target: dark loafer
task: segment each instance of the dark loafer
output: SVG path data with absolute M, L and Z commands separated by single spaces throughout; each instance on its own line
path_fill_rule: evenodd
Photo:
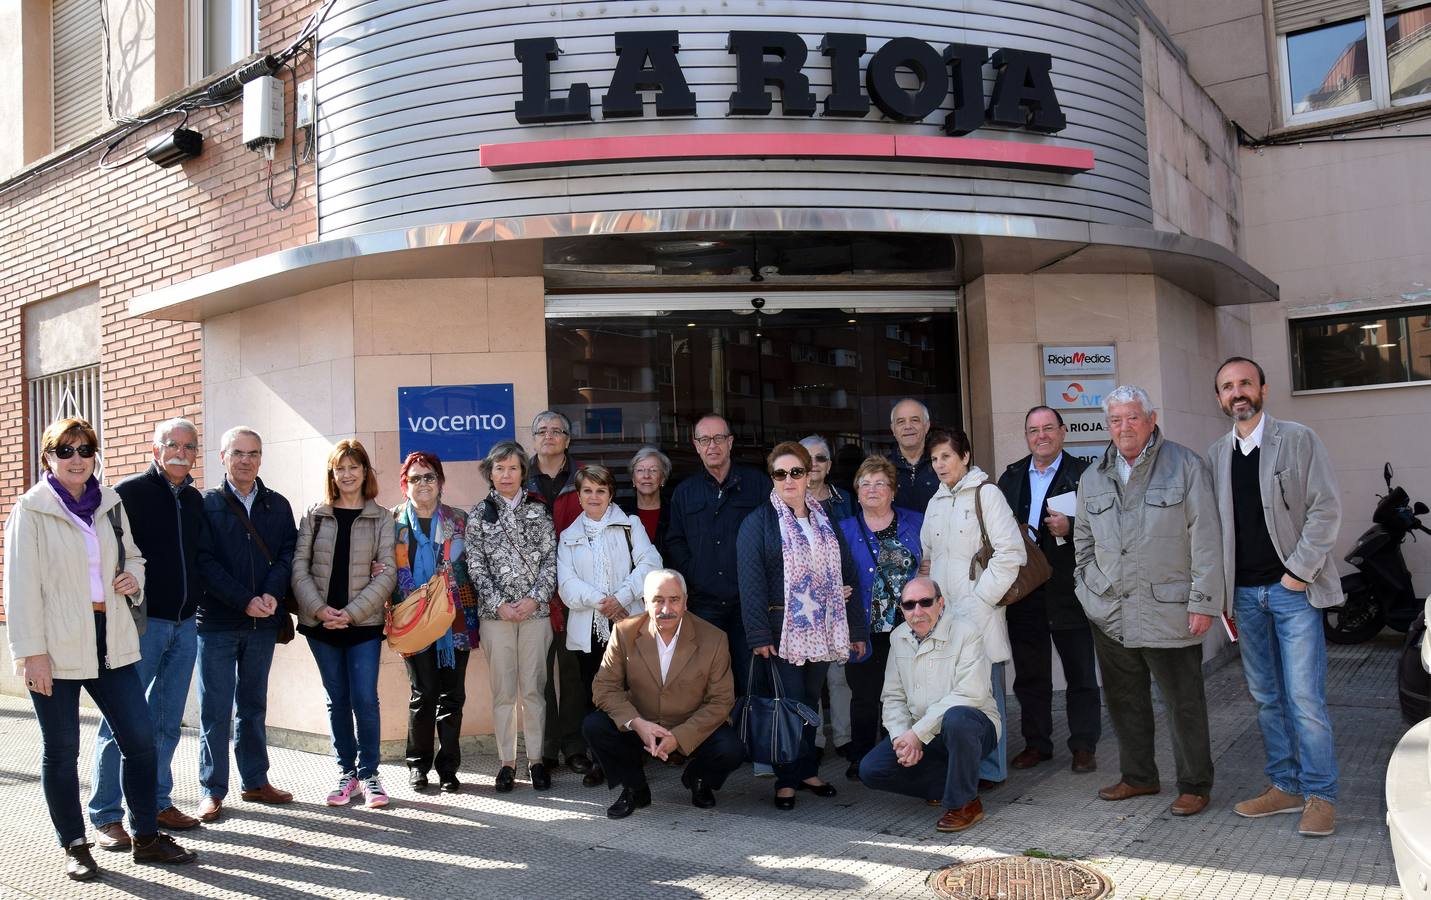
M 696 808 L 707 809 L 716 806 L 716 799 L 712 790 L 702 778 L 693 776 L 688 768 L 682 772 L 681 779 L 682 784 L 691 791 L 691 802 Z
M 833 784 L 825 783 L 818 785 L 811 785 L 802 781 L 795 786 L 797 790 L 801 790 L 810 792 L 817 796 L 826 798 L 837 796 L 837 790 Z
M 1096 771 L 1097 765 L 1095 753 L 1091 751 L 1081 750 L 1073 752 L 1073 756 L 1071 764 L 1071 770 L 1076 773 L 1082 774 Z
M 261 787 L 250 790 L 242 790 L 241 799 L 247 802 L 254 802 L 275 805 L 287 804 L 293 800 L 293 793 L 276 788 L 270 783 L 265 782 Z
M 977 791 L 980 793 L 990 792 L 1002 787 L 1006 783 L 1003 781 L 993 781 L 980 778 L 977 784 Z
M 601 766 L 593 764 L 589 771 L 583 776 L 582 782 L 583 786 L 590 787 L 595 787 L 605 783 L 605 777 L 604 772 Z
M 1051 759 L 1053 754 L 1044 752 L 1032 747 L 1027 747 L 1010 761 L 1010 767 L 1021 770 L 1033 768 L 1042 762 Z
M 200 820 L 183 812 L 176 807 L 170 806 L 156 814 L 156 821 L 160 827 L 170 830 L 185 830 L 193 828 L 200 824 Z
M 1170 806 L 1171 815 L 1183 817 L 1195 815 L 1203 811 L 1209 803 L 1209 796 L 1185 793 L 1179 795 Z
M 194 861 L 198 856 L 195 852 L 182 849 L 168 834 L 158 833 L 145 842 L 137 836 L 133 839 L 132 858 L 137 863 L 182 864 Z
M 449 775 L 439 776 L 439 782 L 440 790 L 445 793 L 456 793 L 460 792 L 462 786 L 460 781 L 454 773 Z
M 531 764 L 529 771 L 530 778 L 533 789 L 539 791 L 544 791 L 550 789 L 551 785 L 551 778 L 545 765 L 541 763 Z
M 1098 796 L 1105 801 L 1120 801 L 1139 796 L 1156 794 L 1160 792 L 1160 785 L 1145 786 L 1141 787 L 1130 785 L 1125 782 L 1121 781 L 1115 784 L 1099 789 Z
M 99 869 L 90 851 L 92 845 L 88 843 L 81 843 L 65 848 L 66 862 L 65 875 L 73 881 L 92 881 L 99 877 Z
M 845 776 L 848 780 L 855 781 L 859 781 L 860 761 L 857 760 L 850 763 L 845 772 Z
M 415 790 L 426 790 L 429 786 L 428 774 L 412 768 L 409 772 L 409 783 L 411 788 Z
M 509 766 L 502 766 L 496 777 L 495 784 L 495 790 L 500 793 L 512 792 L 515 781 L 515 772 L 513 767 Z
M 576 753 L 568 756 L 566 760 L 567 767 L 577 774 L 585 774 L 591 770 L 593 763 L 591 759 L 584 753 Z
M 637 809 L 649 806 L 651 802 L 649 786 L 643 786 L 638 788 L 624 787 L 617 800 L 608 808 L 607 817 L 613 819 L 621 819 L 629 816 Z

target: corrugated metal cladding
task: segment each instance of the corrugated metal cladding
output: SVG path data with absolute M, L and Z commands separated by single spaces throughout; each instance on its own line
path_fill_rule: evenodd
M 405 227 L 479 219 L 648 209 L 773 208 L 862 208 L 1017 215 L 1131 226 L 1152 224 L 1137 26 L 1120 0 L 803 0 L 583 0 L 501 3 L 478 0 L 339 0 L 321 31 L 316 86 L 320 108 L 319 223 L 324 238 Z M 736 70 L 725 45 L 730 30 L 793 31 L 811 48 L 805 70 L 818 101 L 829 92 L 830 71 L 817 46 L 826 32 L 855 32 L 868 36 L 864 65 L 883 42 L 899 36 L 922 39 L 938 49 L 955 42 L 1047 52 L 1054 58 L 1053 78 L 1069 126 L 1054 137 L 984 127 L 972 136 L 1090 147 L 1097 157 L 1094 171 L 1073 175 L 984 167 L 881 160 L 755 160 L 644 162 L 493 172 L 479 167 L 478 148 L 482 143 L 618 135 L 807 131 L 938 135 L 952 101 L 918 125 L 887 121 L 874 106 L 864 119 L 780 117 L 779 99 L 771 116 L 727 116 Z M 613 32 L 675 30 L 680 33 L 679 63 L 699 103 L 696 117 L 657 119 L 650 93 L 641 119 L 602 120 L 599 104 L 616 62 Z M 590 84 L 595 122 L 521 127 L 512 112 L 520 93 L 520 68 L 513 51 L 514 39 L 556 37 L 563 55 L 552 65 L 554 92 L 581 80 Z

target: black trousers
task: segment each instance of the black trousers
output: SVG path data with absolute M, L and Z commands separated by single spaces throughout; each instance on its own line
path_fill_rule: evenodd
M 1045 754 L 1053 753 L 1052 682 L 1052 662 L 1050 646 L 1056 648 L 1067 684 L 1066 711 L 1070 732 L 1068 750 L 1094 752 L 1101 735 L 1101 707 L 1093 639 L 1089 625 L 1075 629 L 1051 630 L 1043 620 L 1030 623 L 1008 623 L 1012 657 L 1016 673 L 1013 690 L 1020 703 L 1021 729 L 1026 746 Z
M 409 768 L 426 774 L 435 767 L 439 777 L 456 775 L 461 763 L 460 737 L 465 699 L 465 673 L 469 657 L 469 650 L 455 649 L 455 667 L 439 668 L 435 646 L 429 648 L 405 659 L 411 690 L 408 721 L 406 761 Z M 434 733 L 439 747 L 434 754 Z
M 1202 644 L 1176 648 L 1126 648 L 1092 625 L 1098 662 L 1102 673 L 1109 712 L 1119 745 L 1122 781 L 1138 788 L 1160 784 L 1154 756 L 1154 713 L 1150 680 L 1155 680 L 1168 712 L 1179 792 L 1209 796 L 1214 780 L 1202 665 Z
M 882 704 L 881 697 L 890 646 L 890 632 L 873 632 L 870 636 L 871 657 L 862 663 L 846 663 L 845 676 L 851 692 L 850 707 L 851 740 L 847 755 L 850 762 L 857 763 L 878 743 L 881 733 Z
M 574 652 L 566 648 L 566 636 L 564 632 L 553 635 L 546 662 L 547 678 L 545 689 L 545 723 L 541 753 L 542 757 L 560 760 L 563 754 L 568 757 L 586 750 L 581 732 L 582 721 L 590 705 L 591 692 L 589 682 L 583 691 L 579 661 Z
M 608 786 L 614 788 L 620 785 L 636 789 L 647 785 L 640 759 L 646 752 L 637 733 L 633 731 L 621 732 L 608 713 L 594 709 L 584 720 L 582 730 L 589 747 L 606 774 Z M 729 774 L 741 765 L 745 758 L 745 749 L 734 729 L 728 724 L 722 724 L 689 756 L 685 772 L 693 778 L 700 778 L 713 790 L 720 790 Z

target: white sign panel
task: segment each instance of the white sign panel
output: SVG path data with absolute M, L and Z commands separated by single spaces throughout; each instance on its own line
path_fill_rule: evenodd
M 1101 412 L 1101 404 L 1104 395 L 1114 390 L 1117 384 L 1115 379 L 1094 379 L 1078 377 L 1072 378 L 1051 379 L 1045 382 L 1045 404 L 1056 409 L 1077 409 Z
M 1096 412 L 1071 412 L 1062 415 L 1068 430 L 1066 441 L 1106 441 L 1111 438 L 1106 426 L 1106 419 L 1104 413 L 1100 410 Z
M 1081 445 L 1065 444 L 1064 451 L 1076 458 L 1095 464 L 1101 460 L 1107 447 L 1106 443 Z
M 1082 345 L 1078 346 L 1044 346 L 1042 352 L 1042 371 L 1045 376 L 1070 375 L 1111 375 L 1116 373 L 1116 350 L 1114 345 Z

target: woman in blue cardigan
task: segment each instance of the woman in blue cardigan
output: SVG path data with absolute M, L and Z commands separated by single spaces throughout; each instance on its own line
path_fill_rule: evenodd
M 850 762 L 846 776 L 857 780 L 861 758 L 878 743 L 881 717 L 881 696 L 891 633 L 901 620 L 898 603 L 905 582 L 917 574 L 921 555 L 920 531 L 924 517 L 919 513 L 893 507 L 898 475 L 892 463 L 883 456 L 870 456 L 857 469 L 854 480 L 858 509 L 839 524 L 857 571 L 856 597 L 862 606 L 862 621 L 868 624 L 869 638 L 865 655 L 850 660 L 845 673 L 851 692 L 851 740 L 847 756 Z

